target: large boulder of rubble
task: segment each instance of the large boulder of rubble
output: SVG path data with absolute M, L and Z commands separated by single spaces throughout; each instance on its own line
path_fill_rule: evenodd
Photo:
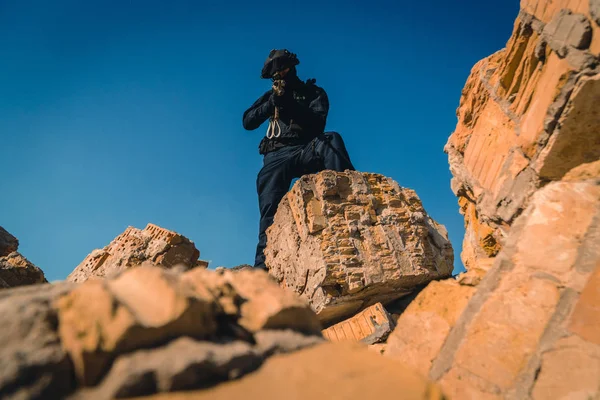
M 180 267 L 187 269 L 198 267 L 206 268 L 208 264 L 204 261 L 198 260 L 200 254 L 191 240 L 175 232 L 165 229 L 153 224 L 148 224 L 145 229 L 141 230 L 130 226 L 107 246 L 93 251 L 72 271 L 67 280 L 73 282 L 82 282 L 92 277 L 103 277 L 118 273 L 126 269 L 139 266 L 145 263 L 149 263 L 167 268 Z
M 462 256 L 467 272 L 457 279 L 430 283 L 400 316 L 385 348 L 385 355 L 404 362 L 431 379 L 440 382 L 445 392 L 453 398 L 470 399 L 500 399 L 597 398 L 600 394 L 598 383 L 600 372 L 600 296 L 598 291 L 600 271 L 600 128 L 600 26 L 597 19 L 600 1 L 559 1 L 523 0 L 513 34 L 505 48 L 476 64 L 465 86 L 458 111 L 458 124 L 446 147 L 453 176 L 452 184 L 464 215 L 466 231 Z
M 5 288 L 44 283 L 47 281 L 42 270 L 33 264 L 17 251 L 19 244 L 19 240 L 0 226 L 0 288 Z
M 600 72 L 598 68 L 600 49 L 600 27 L 594 20 L 593 12 L 599 8 L 598 0 L 561 0 L 549 2 L 545 0 L 522 0 L 520 13 L 514 25 L 514 31 L 505 48 L 475 64 L 463 90 L 457 111 L 458 121 L 456 128 L 445 147 L 453 176 L 451 186 L 458 199 L 465 221 L 466 232 L 461 257 L 467 269 L 478 270 L 483 274 L 489 269 L 509 234 L 514 220 L 523 212 L 534 193 L 548 182 L 559 180 L 569 171 L 581 164 L 592 162 L 600 158 L 600 112 L 597 105 L 600 101 Z
M 267 231 L 266 263 L 270 274 L 285 287 L 307 299 L 325 326 L 376 303 L 387 303 L 409 293 L 417 286 L 435 279 L 449 277 L 453 269 L 453 251 L 444 227 L 433 220 L 425 211 L 420 200 L 414 191 L 400 186 L 393 180 L 382 175 L 349 171 L 344 172 L 324 171 L 314 175 L 306 175 L 299 179 L 280 203 L 273 224 Z

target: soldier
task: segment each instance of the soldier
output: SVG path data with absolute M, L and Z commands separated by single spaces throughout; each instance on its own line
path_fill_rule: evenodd
M 324 170 L 344 171 L 354 169 L 341 136 L 335 132 L 324 132 L 329 108 L 329 104 L 326 92 L 315 84 L 316 80 L 310 79 L 304 82 L 298 78 L 296 68 L 299 63 L 296 55 L 286 50 L 272 50 L 264 64 L 261 75 L 262 79 L 272 79 L 273 83 L 272 88 L 260 97 L 243 115 L 243 127 L 248 130 L 253 130 L 269 120 L 266 136 L 260 141 L 259 154 L 264 155 L 263 166 L 257 177 L 257 187 L 260 213 L 259 236 L 254 267 L 266 270 L 264 251 L 266 244 L 266 230 L 272 223 L 278 204 L 289 189 L 293 179 Z

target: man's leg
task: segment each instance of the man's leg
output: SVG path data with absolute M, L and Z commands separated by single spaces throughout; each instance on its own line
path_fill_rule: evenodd
M 302 161 L 308 173 L 315 173 L 324 170 L 332 170 L 342 172 L 345 170 L 355 170 L 347 151 L 342 137 L 336 132 L 326 132 L 314 139 L 305 147 L 302 158 Z
M 292 158 L 295 152 L 293 148 L 284 148 L 272 153 L 268 153 L 264 159 L 264 165 L 257 177 L 257 188 L 260 212 L 259 233 L 259 239 L 256 252 L 254 268 L 266 269 L 264 251 L 267 241 L 266 230 L 273 222 L 274 216 L 278 205 L 289 189 L 293 177 L 292 170 Z

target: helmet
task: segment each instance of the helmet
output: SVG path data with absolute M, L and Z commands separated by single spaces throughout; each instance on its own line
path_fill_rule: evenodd
M 273 48 L 270 53 L 264 64 L 261 75 L 261 78 L 266 79 L 272 78 L 275 73 L 282 70 L 286 68 L 291 68 L 299 64 L 296 54 L 292 53 L 285 49 L 278 50 Z

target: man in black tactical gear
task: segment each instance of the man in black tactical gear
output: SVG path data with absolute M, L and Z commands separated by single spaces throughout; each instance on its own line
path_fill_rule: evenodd
M 243 114 L 243 127 L 248 130 L 255 130 L 269 118 L 267 133 L 259 144 L 259 153 L 264 155 L 263 166 L 257 177 L 257 186 L 260 214 L 259 235 L 254 268 L 266 269 L 264 251 L 266 244 L 266 230 L 272 223 L 278 204 L 287 192 L 293 179 L 306 174 L 316 173 L 326 169 L 335 171 L 354 170 L 341 136 L 335 132 L 324 132 L 329 108 L 328 98 L 324 90 L 315 84 L 315 80 L 301 81 L 296 74 L 296 67 L 299 63 L 296 55 L 286 50 L 272 50 L 264 64 L 261 78 L 274 80 L 272 88 L 264 94 Z

